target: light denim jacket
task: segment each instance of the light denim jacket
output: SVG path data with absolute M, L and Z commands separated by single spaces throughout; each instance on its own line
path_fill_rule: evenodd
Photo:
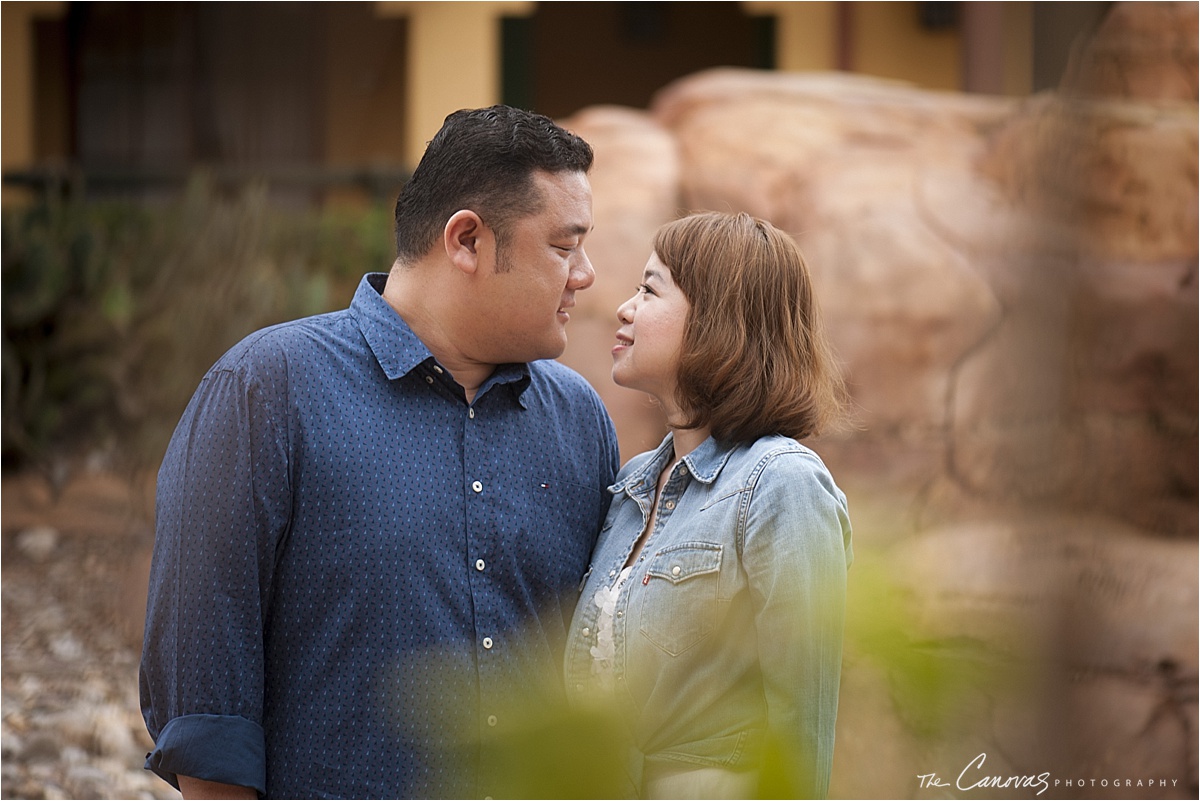
M 646 762 L 716 766 L 736 771 L 760 769 L 767 741 L 775 742 L 794 791 L 813 798 L 826 795 L 832 758 L 840 677 L 846 577 L 852 559 L 851 530 L 845 498 L 815 452 L 791 439 L 776 435 L 726 448 L 710 438 L 676 465 L 661 494 L 656 524 L 618 598 L 614 618 L 614 691 L 604 696 L 592 668 L 599 611 L 592 598 L 616 579 L 650 516 L 657 479 L 674 454 L 671 434 L 658 448 L 629 460 L 610 489 L 614 498 L 594 552 L 568 636 L 565 667 L 568 696 L 575 705 L 612 704 L 631 735 L 630 778 L 637 793 Z

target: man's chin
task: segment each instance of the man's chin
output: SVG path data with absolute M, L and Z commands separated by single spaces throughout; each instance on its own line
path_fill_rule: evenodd
M 562 356 L 566 351 L 569 341 L 565 325 L 560 325 L 557 332 L 558 336 L 553 339 L 549 340 L 545 343 L 545 355 L 539 358 L 548 359 L 556 359 Z
M 538 359 L 556 359 L 561 357 L 566 351 L 566 347 L 567 343 L 564 341 L 561 346 L 551 349 L 547 349 L 544 354 L 538 357 Z
M 521 356 L 506 360 L 511 363 L 555 359 L 560 357 L 565 353 L 568 343 L 565 334 L 559 341 L 542 343 L 538 346 L 530 348 Z

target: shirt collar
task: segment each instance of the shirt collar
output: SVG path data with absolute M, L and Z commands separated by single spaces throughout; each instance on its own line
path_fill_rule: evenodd
M 399 379 L 424 362 L 436 363 L 430 351 L 411 329 L 407 323 L 381 296 L 387 280 L 387 273 L 371 273 L 363 276 L 349 308 L 375 357 L 389 380 Z M 507 384 L 511 385 L 520 406 L 527 407 L 522 395 L 530 383 L 530 373 L 527 363 L 500 364 L 479 390 L 478 396 L 482 396 L 493 386 Z
M 622 480 L 608 489 L 614 494 L 626 491 L 634 495 L 653 491 L 657 484 L 657 479 L 668 465 L 673 456 L 673 433 L 668 433 L 660 445 L 651 455 L 644 465 L 631 473 Z M 707 484 L 714 482 L 732 454 L 735 447 L 721 445 L 710 435 L 694 450 L 681 459 L 696 481 Z

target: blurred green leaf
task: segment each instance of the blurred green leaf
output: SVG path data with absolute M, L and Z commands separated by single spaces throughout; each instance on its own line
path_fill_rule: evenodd
M 969 724 L 984 696 L 1001 692 L 1014 677 L 1011 660 L 988 645 L 986 639 L 934 633 L 927 622 L 916 616 L 913 593 L 895 580 L 882 565 L 859 558 L 852 569 L 847 601 L 846 650 L 875 664 L 886 675 L 895 712 L 911 731 L 926 739 L 942 737 L 959 725 Z
M 114 284 L 104 288 L 101 303 L 104 317 L 121 331 L 127 329 L 133 316 L 134 300 L 131 292 L 127 287 L 119 284 Z

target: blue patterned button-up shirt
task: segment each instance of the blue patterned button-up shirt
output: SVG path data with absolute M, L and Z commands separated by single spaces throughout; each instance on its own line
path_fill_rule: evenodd
M 504 733 L 516 695 L 524 686 L 557 687 L 566 628 L 619 464 L 615 434 L 600 399 L 581 377 L 554 361 L 499 367 L 472 402 L 380 295 L 385 275 L 365 276 L 349 309 L 279 325 L 255 333 L 230 350 L 205 376 L 175 431 L 159 473 L 156 536 L 141 675 L 143 713 L 156 746 L 146 766 L 173 783 L 179 774 L 255 788 L 271 797 L 486 796 L 491 769 L 480 739 Z

